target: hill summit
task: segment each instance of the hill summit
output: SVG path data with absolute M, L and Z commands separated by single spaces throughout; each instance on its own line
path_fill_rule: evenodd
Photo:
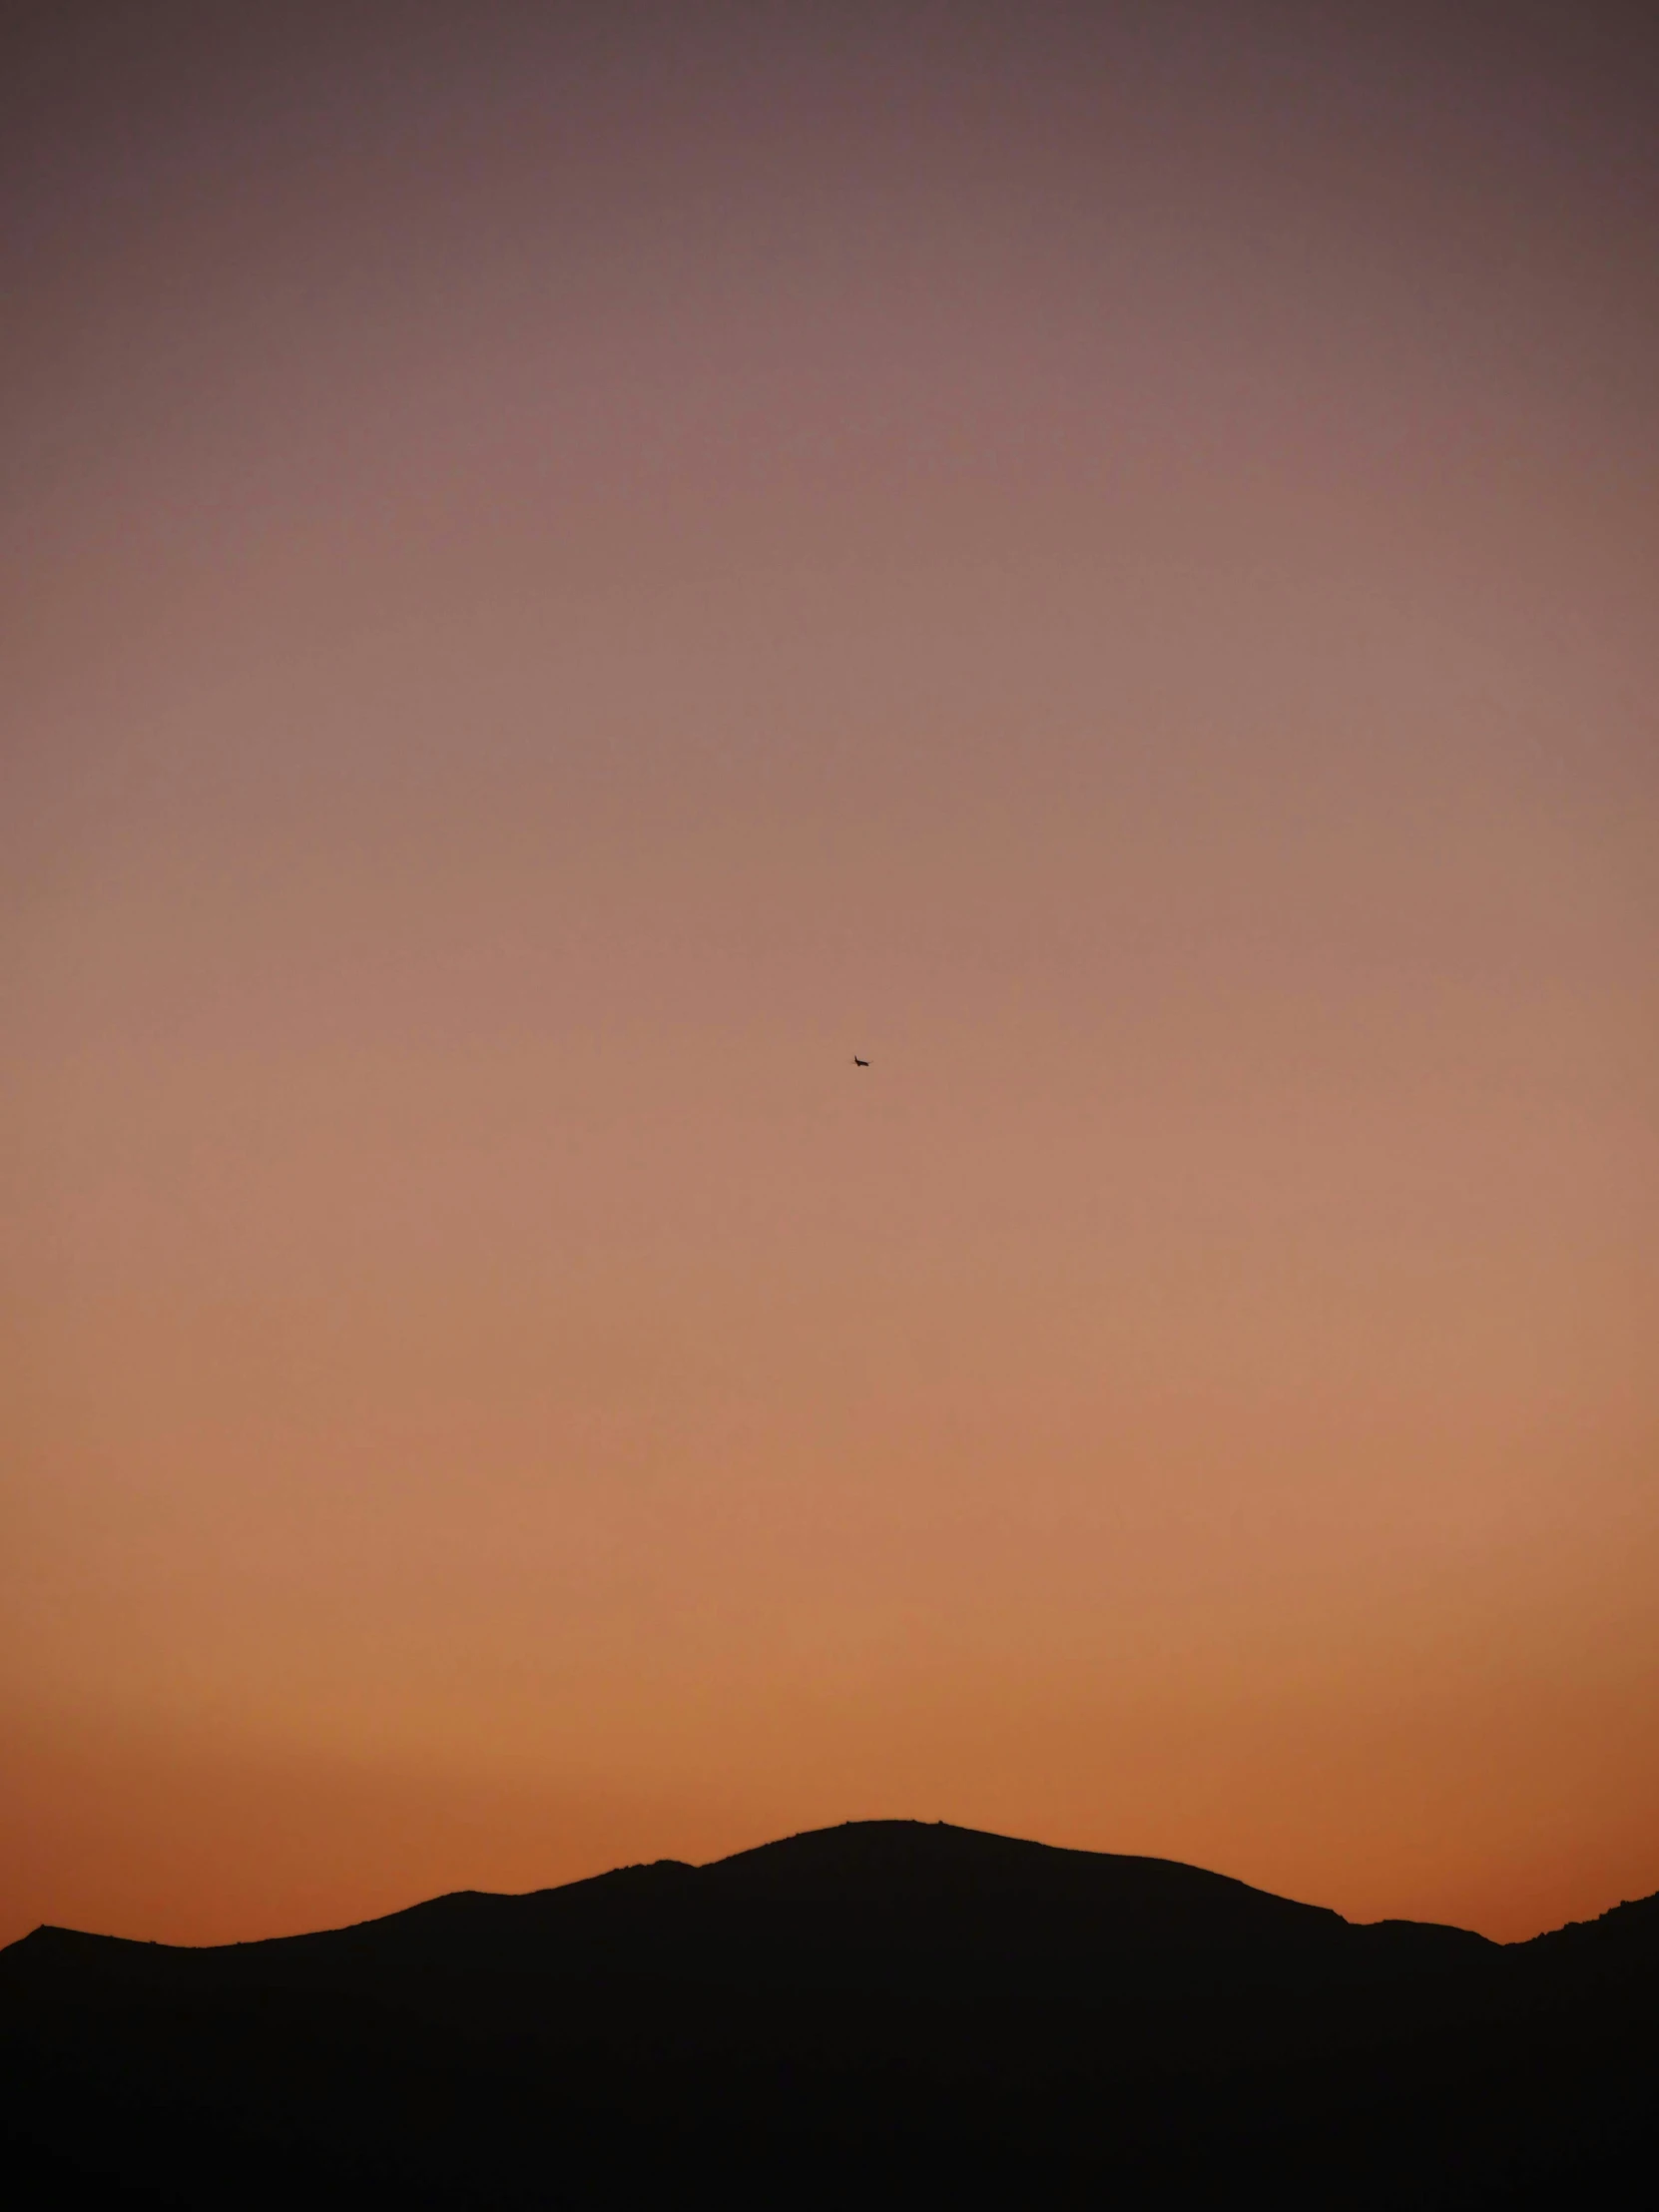
M 1108 2190 L 1116 2203 L 1211 2203 L 1249 2183 L 1285 2203 L 1464 2205 L 1553 2201 L 1651 2147 L 1659 2051 L 1653 2003 L 1659 1898 L 1516 1946 L 1426 1923 L 1367 1924 L 1175 1861 L 1070 1850 L 939 1824 L 876 1820 L 795 1835 L 701 1867 L 665 1860 L 518 1897 L 462 1891 L 353 1927 L 271 1940 L 187 1948 L 44 1928 L 0 1953 L 0 2074 L 11 2163 L 61 2198 L 69 2183 L 142 2190 L 166 2204 L 540 2205 L 626 2202 L 694 2175 L 731 2198 L 767 2203 L 950 2189 L 1041 2197 Z

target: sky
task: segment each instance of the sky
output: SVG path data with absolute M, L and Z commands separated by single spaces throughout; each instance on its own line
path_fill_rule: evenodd
M 197 1942 L 340 1924 L 460 1887 L 524 1890 L 663 1855 L 701 1859 L 845 1818 L 910 1816 L 1198 1863 L 1350 1915 L 1441 1918 L 1514 1938 L 1659 1885 L 1659 39 L 1617 7 L 1014 6 L 78 6 L 9 9 L 0 76 L 0 1940 L 45 1922 Z

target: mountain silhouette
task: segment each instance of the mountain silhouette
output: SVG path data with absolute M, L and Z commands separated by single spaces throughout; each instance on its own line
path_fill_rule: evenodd
M 540 2206 L 621 2203 L 689 2186 L 755 2204 L 968 2198 L 1204 2205 L 1258 2192 L 1277 2203 L 1439 2206 L 1544 2204 L 1609 2189 L 1657 2147 L 1659 1897 L 1515 1945 L 1429 1923 L 1361 1924 L 1177 1862 L 1067 1850 L 946 1826 L 887 1820 L 813 1831 L 700 1867 L 666 1860 L 523 1896 L 459 1892 L 362 1925 L 291 1937 L 191 1949 L 44 1927 L 0 1953 L 0 2058 L 7 2169 L 46 2204 L 86 2186 L 111 2203 Z

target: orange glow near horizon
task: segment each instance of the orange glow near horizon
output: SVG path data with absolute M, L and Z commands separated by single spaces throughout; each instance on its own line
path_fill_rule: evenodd
M 1476 46 L 1405 10 L 1374 32 L 1268 4 L 1084 24 L 1069 10 L 882 11 L 830 40 L 812 11 L 615 14 L 603 33 L 556 9 L 289 11 L 285 30 L 39 33 L 8 74 L 0 585 L 8 609 L 1 812 L 0 1941 L 42 1921 L 200 1941 L 338 1924 L 456 1887 L 527 1889 L 662 1855 L 700 1859 L 840 1819 L 907 1815 L 1195 1862 L 1359 1917 L 1436 1917 L 1513 1937 L 1659 1889 L 1659 235 L 1653 55 L 1517 25 Z

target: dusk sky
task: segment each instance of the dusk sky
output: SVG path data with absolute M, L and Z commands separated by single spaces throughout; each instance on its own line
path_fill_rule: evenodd
M 1659 1888 L 1659 54 L 1636 8 L 1269 5 L 396 6 L 11 8 L 0 77 L 0 1941 L 44 1921 L 184 1941 L 263 1936 L 366 1917 L 454 1887 L 524 1889 L 850 1818 L 905 1815 L 1198 1863 L 1360 1918 L 1410 1914 L 1516 1937 Z

